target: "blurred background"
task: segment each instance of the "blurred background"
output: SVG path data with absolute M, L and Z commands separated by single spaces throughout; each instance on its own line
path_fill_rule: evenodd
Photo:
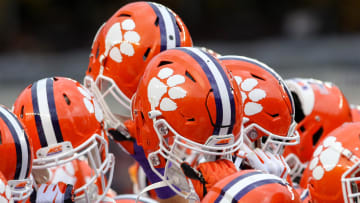
M 360 104 L 360 80 L 360 0 L 295 0 L 291 1 L 229 0 L 173 0 L 171 1 L 156 1 L 170 8 L 180 16 L 188 27 L 195 45 L 208 47 L 222 54 L 231 54 L 242 55 L 258 59 L 276 70 L 283 78 L 298 77 L 310 77 L 322 80 L 332 81 L 342 89 L 349 102 L 355 104 Z M 41 78 L 53 76 L 63 76 L 70 77 L 82 82 L 88 63 L 88 58 L 92 41 L 99 26 L 109 18 L 120 7 L 132 1 L 96 0 L 81 1 L 61 0 L 0 0 L 0 103 L 11 107 L 17 96 L 27 85 Z M 127 174 L 127 169 L 132 161 L 112 143 L 112 150 L 116 155 L 118 163 L 114 183 L 114 189 L 122 194 L 131 192 L 130 180 Z

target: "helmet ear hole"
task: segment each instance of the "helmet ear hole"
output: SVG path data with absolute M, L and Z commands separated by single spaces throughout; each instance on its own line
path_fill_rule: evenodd
M 251 72 L 251 76 L 260 80 L 266 81 L 265 80 L 265 79 L 259 76 L 252 73 Z
M 146 59 L 147 59 L 151 49 L 149 48 L 151 47 L 147 48 L 147 49 L 143 56 L 143 60 L 146 61 Z
M 23 119 L 24 110 L 24 106 L 21 107 L 20 118 Z
M 196 82 L 196 81 L 192 75 L 187 71 L 186 70 L 185 75 L 194 82 Z
M 161 61 L 158 66 L 158 67 L 170 64 L 174 63 L 170 61 Z
M 63 96 L 65 100 L 65 101 L 67 104 L 68 105 L 72 104 L 71 103 L 71 102 L 67 95 L 65 94 L 63 94 Z
M 154 23 L 157 28 L 159 24 L 159 17 L 157 17 Z
M 119 15 L 117 16 L 119 17 L 131 17 L 131 15 L 122 13 Z
M 145 118 L 142 111 L 140 111 L 141 116 L 143 123 L 145 120 Z
M 0 129 L 0 144 L 2 144 L 2 131 Z
M 321 126 L 318 131 L 313 135 L 313 146 L 315 146 L 321 137 L 323 133 L 323 129 Z
M 99 44 L 97 44 L 96 55 L 95 53 L 95 57 L 97 60 L 99 56 L 100 48 Z

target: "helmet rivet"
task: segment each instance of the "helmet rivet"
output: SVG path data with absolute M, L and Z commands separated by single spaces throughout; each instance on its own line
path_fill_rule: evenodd
M 155 155 L 151 155 L 150 158 L 151 162 L 153 166 L 157 166 L 160 165 L 160 161 L 158 157 Z
M 248 134 L 248 135 L 251 140 L 255 140 L 256 139 L 258 135 L 256 130 L 255 129 L 251 130 Z
M 167 135 L 169 130 L 168 129 L 168 128 L 165 124 L 161 123 L 156 126 L 156 127 L 161 136 L 163 136 Z
M 319 116 L 315 116 L 315 120 L 319 122 L 320 121 L 320 117 Z
M 168 128 L 165 126 L 161 126 L 159 129 L 160 134 L 163 136 L 168 134 Z

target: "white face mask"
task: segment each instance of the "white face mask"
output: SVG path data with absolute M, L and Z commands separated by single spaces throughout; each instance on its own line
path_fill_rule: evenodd
M 83 185 L 79 188 L 75 188 L 75 201 L 82 200 L 89 202 L 99 201 L 104 198 L 112 183 L 114 168 L 114 155 L 108 152 L 108 141 L 102 136 L 95 134 L 81 145 L 74 149 L 72 147 L 71 142 L 66 142 L 60 143 L 59 146 L 53 146 L 41 148 L 36 152 L 38 158 L 33 161 L 33 170 L 44 169 L 64 165 L 74 160 L 85 160 L 88 164 L 91 171 L 94 175 Z M 54 147 L 60 147 L 63 149 L 61 152 L 53 154 L 49 153 Z M 100 194 L 98 186 L 94 182 L 100 181 L 100 185 L 102 193 Z
M 297 124 L 295 121 L 290 125 L 287 136 L 282 136 L 274 134 L 265 129 L 259 125 L 255 123 L 250 124 L 244 128 L 244 133 L 247 137 L 248 142 L 252 142 L 249 140 L 252 140 L 258 136 L 257 130 L 267 135 L 267 139 L 264 143 L 260 143 L 263 145 L 261 147 L 263 151 L 268 151 L 274 154 L 278 154 L 281 155 L 283 151 L 284 146 L 287 146 L 296 145 L 300 143 L 300 137 L 299 133 L 295 130 Z
M 121 132 L 126 131 L 123 122 L 126 120 L 131 118 L 131 101 L 117 86 L 113 79 L 112 79 L 101 74 L 97 76 L 96 81 L 94 81 L 91 77 L 87 76 L 84 79 L 84 86 L 90 90 L 93 93 L 96 100 L 99 104 L 104 113 L 104 120 L 108 128 L 113 128 L 118 130 Z
M 219 136 L 219 135 L 210 136 L 205 144 L 200 144 L 186 138 L 177 133 L 164 119 L 159 119 L 153 118 L 153 126 L 159 140 L 159 149 L 156 151 L 149 154 L 148 158 L 152 171 L 161 178 L 163 183 L 161 187 L 165 185 L 171 188 L 175 192 L 186 199 L 200 200 L 192 186 L 192 182 L 186 177 L 182 170 L 181 165 L 189 155 L 198 155 L 210 159 L 217 156 L 230 156 L 239 149 L 242 142 L 243 142 L 241 134 L 235 142 L 233 134 Z M 165 169 L 163 174 L 159 172 L 156 168 L 160 163 L 159 157 L 165 158 L 166 162 Z M 174 135 L 171 141 L 163 137 L 169 133 Z M 223 144 L 222 140 L 226 140 L 227 142 Z M 217 144 L 221 142 L 221 145 Z

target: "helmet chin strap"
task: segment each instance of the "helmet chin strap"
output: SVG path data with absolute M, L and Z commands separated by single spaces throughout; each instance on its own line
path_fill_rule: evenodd
M 155 183 L 148 186 L 144 188 L 141 192 L 137 194 L 136 203 L 140 200 L 141 196 L 142 195 L 147 192 L 151 190 L 164 187 L 168 186 L 166 182 L 165 181 L 162 181 Z

